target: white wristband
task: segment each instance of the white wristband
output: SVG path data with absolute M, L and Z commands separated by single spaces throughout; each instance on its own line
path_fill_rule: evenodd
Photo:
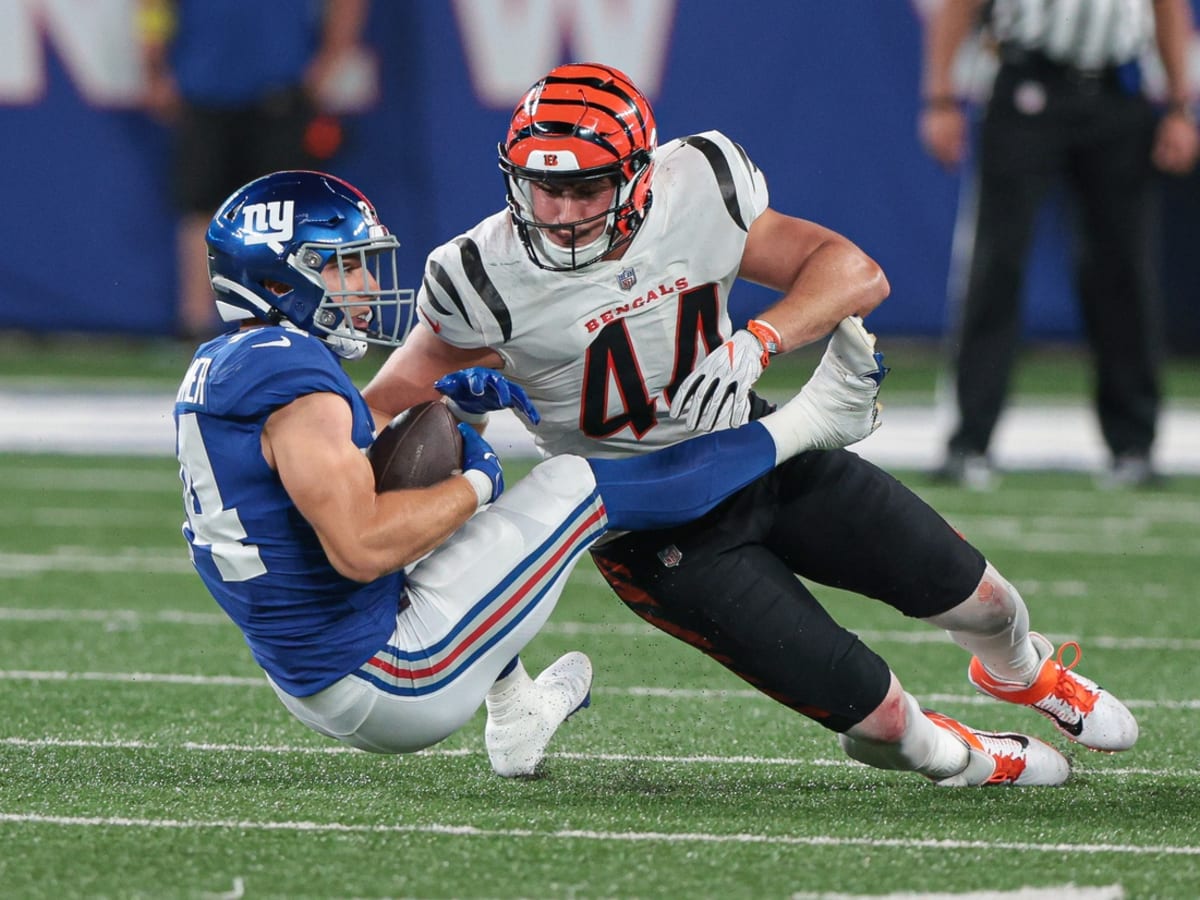
M 462 474 L 474 489 L 477 496 L 477 509 L 489 503 L 492 497 L 493 487 L 491 479 L 484 473 L 476 469 L 467 469 Z
M 462 409 L 452 398 L 446 397 L 444 402 L 447 404 L 454 415 L 460 421 L 472 425 L 480 425 L 486 422 L 489 414 L 487 412 L 479 413 L 469 413 Z

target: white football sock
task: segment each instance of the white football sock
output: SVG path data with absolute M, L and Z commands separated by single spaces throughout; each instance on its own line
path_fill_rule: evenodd
M 969 761 L 967 746 L 950 732 L 933 724 L 921 711 L 919 703 L 905 691 L 906 728 L 898 743 L 887 743 L 853 737 L 848 734 L 839 734 L 839 740 L 847 756 L 877 768 L 917 772 L 937 781 L 963 772 Z
M 487 692 L 486 702 L 489 713 L 500 709 L 505 706 L 515 697 L 519 694 L 526 685 L 532 684 L 532 680 L 527 673 L 518 657 L 513 669 L 506 675 L 494 682 Z
M 796 403 L 795 398 L 757 421 L 766 428 L 776 447 L 776 465 L 809 448 L 809 428 L 808 421 L 810 412 L 808 408 Z
M 1029 615 L 1027 607 L 1018 591 L 988 562 L 979 586 L 966 600 L 944 613 L 924 619 L 930 623 L 945 630 L 958 645 L 979 658 L 989 673 L 1000 679 L 1027 685 L 1035 677 L 1041 662 L 1036 648 L 1029 638 Z

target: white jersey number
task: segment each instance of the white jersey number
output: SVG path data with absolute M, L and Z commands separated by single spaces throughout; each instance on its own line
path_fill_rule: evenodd
M 225 509 L 195 413 L 187 413 L 179 415 L 178 444 L 184 505 L 193 546 L 210 548 L 213 560 L 223 580 L 239 582 L 248 580 L 266 573 L 258 547 L 243 542 L 247 535 L 236 508 Z

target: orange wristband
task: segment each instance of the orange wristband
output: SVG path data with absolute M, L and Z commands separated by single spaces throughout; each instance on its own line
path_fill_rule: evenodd
M 764 370 L 768 365 L 771 356 L 779 353 L 782 341 L 781 336 L 775 328 L 763 320 L 752 319 L 747 322 L 745 328 L 759 341 L 763 348 L 763 353 L 761 361 Z

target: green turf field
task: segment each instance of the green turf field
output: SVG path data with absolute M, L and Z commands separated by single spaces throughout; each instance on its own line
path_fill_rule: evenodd
M 1039 716 L 977 697 L 965 680 L 965 655 L 941 636 L 865 600 L 822 590 L 835 614 L 880 651 L 921 701 L 985 728 L 1026 730 L 1063 748 L 1074 761 L 1073 779 L 1063 789 L 937 789 L 914 776 L 876 771 L 846 762 L 831 735 L 752 691 L 699 653 L 644 626 L 615 599 L 585 558 L 547 628 L 524 654 L 534 672 L 570 648 L 589 652 L 597 669 L 594 703 L 562 729 L 541 779 L 512 783 L 491 775 L 483 749 L 483 717 L 433 751 L 402 759 L 350 752 L 305 730 L 280 708 L 240 639 L 190 570 L 182 540 L 178 481 L 170 459 L 0 454 L 0 898 L 528 897 L 767 898 L 986 893 L 980 896 L 1089 898 L 1200 897 L 1199 620 L 1193 573 L 1200 551 L 1200 478 L 1175 477 L 1158 490 L 1124 494 L 1098 492 L 1086 473 L 1008 473 L 1001 490 L 982 495 L 935 487 L 920 474 L 901 475 L 982 548 L 1026 596 L 1038 629 L 1085 645 L 1082 669 L 1127 700 L 1142 724 L 1142 740 L 1129 754 L 1110 756 L 1071 749 Z M 192 350 L 170 342 L 0 336 L 0 389 L 171 390 Z M 1086 398 L 1088 374 L 1079 354 L 1046 347 L 1025 354 L 1016 396 Z M 885 403 L 931 398 L 940 360 L 936 350 L 889 341 Z M 1171 403 L 1200 404 L 1200 359 L 1174 360 L 1166 376 Z M 765 390 L 786 397 L 812 369 L 812 353 L 770 368 Z M 350 368 L 361 385 L 381 359 L 370 358 Z M 510 481 L 525 466 L 509 461 Z
M 1159 492 L 1098 493 L 1085 475 L 1011 474 L 1002 491 L 981 496 L 934 488 L 915 475 L 910 482 L 984 549 L 1025 594 L 1038 627 L 1056 639 L 1077 638 L 1084 646 L 1083 670 L 1126 698 L 1141 722 L 1142 740 L 1129 754 L 1109 756 L 1064 747 L 1075 762 L 1073 779 L 1062 789 L 937 789 L 914 776 L 873 770 L 846 762 L 830 734 L 762 697 L 690 648 L 646 628 L 614 598 L 585 559 L 547 628 L 524 654 L 534 672 L 571 647 L 589 652 L 598 670 L 593 705 L 562 729 L 541 779 L 509 783 L 491 775 L 482 746 L 483 717 L 430 753 L 398 759 L 345 751 L 290 720 L 261 678 L 242 643 L 190 571 L 181 537 L 178 483 L 170 460 L 0 455 L 0 897 L 775 897 L 1052 889 L 1050 895 L 1156 897 L 1195 897 L 1200 892 L 1199 621 L 1193 572 L 1200 551 L 1200 479 L 1176 478 Z M 907 687 L 929 705 L 989 728 L 1025 730 L 1062 746 L 1049 724 L 1032 713 L 976 698 L 965 679 L 965 655 L 939 635 L 863 600 L 826 591 L 831 607 L 889 659 Z

